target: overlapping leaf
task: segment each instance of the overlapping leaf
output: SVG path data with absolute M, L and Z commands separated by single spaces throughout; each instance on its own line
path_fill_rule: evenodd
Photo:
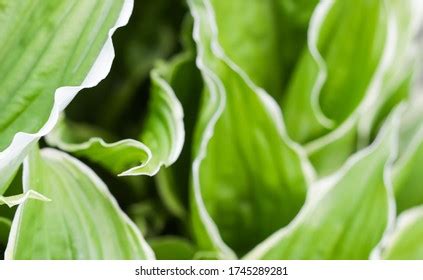
M 423 259 L 423 205 L 409 210 L 401 214 L 398 219 L 395 229 L 391 234 L 387 240 L 386 245 L 382 254 L 382 258 L 387 259 L 419 260 Z
M 288 93 L 284 109 L 289 130 L 294 138 L 300 141 L 313 140 L 307 144 L 307 149 L 312 161 L 320 175 L 327 175 L 339 168 L 346 159 L 360 146 L 366 146 L 369 142 L 370 131 L 379 113 L 379 126 L 392 108 L 408 95 L 406 86 L 412 66 L 409 61 L 413 53 L 413 37 L 417 32 L 415 20 L 421 18 L 420 10 L 415 0 L 405 1 L 387 0 L 383 1 L 322 1 L 316 10 L 310 27 L 309 42 L 311 53 L 318 52 L 313 58 L 322 65 L 325 76 L 319 80 L 322 71 L 307 89 L 302 87 L 308 84 L 301 81 L 301 77 L 310 77 L 309 69 L 298 73 L 299 79 L 293 78 L 292 93 Z M 321 108 L 321 112 L 333 121 L 335 130 L 328 130 L 320 120 L 320 125 L 316 125 L 320 110 L 312 108 Z M 303 139 L 296 137 L 297 129 L 306 129 Z M 298 97 L 297 92 L 304 92 L 305 98 Z M 352 45 L 350 36 L 358 36 Z M 326 16 L 322 15 L 322 9 L 326 12 Z M 355 8 L 347 8 L 351 4 Z M 341 21 L 335 20 L 342 17 Z
M 186 220 L 188 201 L 187 201 L 192 150 L 192 141 L 194 128 L 198 112 L 202 88 L 202 81 L 200 73 L 195 64 L 195 53 L 188 44 L 189 42 L 185 42 L 186 51 L 173 59 L 170 63 L 161 65 L 166 75 L 166 79 L 180 101 L 184 109 L 184 119 L 185 137 L 183 149 L 177 161 L 168 168 L 161 169 L 156 178 L 159 193 L 166 206 L 174 215 L 182 220 Z M 193 29 L 191 24 L 186 26 L 190 37 Z
M 105 184 L 86 166 L 77 160 L 61 152 L 49 149 L 40 151 L 34 150 L 24 164 L 23 186 L 26 191 L 33 190 L 41 192 L 51 198 L 51 202 L 44 202 L 29 200 L 19 206 L 14 218 L 8 244 L 5 255 L 5 259 L 142 259 L 153 258 L 153 254 L 136 227 L 123 212 L 109 192 Z
M 216 24 L 219 42 L 228 57 L 248 74 L 255 84 L 263 88 L 279 101 L 282 96 L 298 58 L 305 46 L 307 29 L 309 18 L 318 1 L 314 0 L 306 1 L 264 0 L 235 0 L 231 1 L 219 0 L 211 0 L 216 19 Z
M 33 199 L 43 201 L 49 201 L 49 199 L 43 195 L 33 190 L 28 190 L 28 191 L 22 194 L 15 195 L 11 196 L 0 196 L 0 205 L 6 204 L 8 207 L 12 207 L 20 204 L 24 202 L 29 199 Z
M 295 218 L 291 224 L 275 233 L 246 256 L 247 259 L 367 259 L 375 246 L 379 243 L 394 214 L 392 184 L 390 174 L 397 147 L 397 139 L 400 113 L 399 109 L 392 117 L 376 141 L 369 147 L 351 157 L 337 173 L 312 185 L 305 204 L 299 215 Z
M 418 95 L 411 98 L 410 103 L 407 108 L 407 111 L 401 122 L 399 158 L 396 163 L 392 174 L 393 178 L 398 212 L 401 212 L 409 208 L 423 204 L 423 176 L 421 169 L 423 162 L 423 113 L 422 109 L 423 103 L 422 93 L 419 92 Z
M 0 36 L 0 57 L 2 61 L 0 68 L 0 84 L 2 89 L 0 96 L 0 171 L 2 175 L 0 179 L 0 194 L 3 193 L 31 145 L 52 129 L 58 117 L 59 112 L 64 109 L 80 89 L 95 86 L 108 73 L 114 55 L 110 37 L 116 28 L 126 24 L 132 10 L 133 0 L 81 1 L 72 0 L 60 1 L 49 0 L 37 1 L 1 1 L 0 22 L 2 29 Z
M 308 42 L 309 48 L 304 51 L 300 62 L 296 70 L 286 97 L 282 104 L 289 132 L 294 139 L 301 142 L 307 142 L 325 133 L 331 124 L 339 124 L 351 114 L 364 97 L 369 84 L 382 58 L 387 34 L 387 17 L 383 1 L 321 1 L 315 11 L 310 24 Z M 344 101 L 348 96 L 348 102 Z M 321 120 L 327 118 L 326 122 Z
M 14 208 L 0 216 L 0 251 L 7 244 L 6 259 L 153 259 L 155 250 L 158 259 L 220 259 L 242 257 L 246 259 L 423 259 L 423 212 L 422 208 L 423 120 L 421 95 L 412 96 L 407 106 L 397 105 L 408 98 L 416 81 L 416 35 L 423 22 L 423 3 L 416 0 L 187 0 L 194 22 L 188 15 L 182 26 L 182 48 L 175 39 L 183 13 L 182 0 L 176 2 L 137 0 L 136 19 L 126 33 L 121 33 L 119 48 L 122 58 L 115 68 L 115 75 L 68 112 L 69 119 L 58 117 L 80 89 L 96 85 L 108 72 L 114 55 L 110 37 L 116 28 L 126 23 L 132 8 L 133 0 L 79 1 L 0 1 L 1 45 L 0 86 L 0 204 L 19 205 L 11 225 Z M 136 226 L 119 207 L 103 182 L 86 166 L 71 156 L 52 149 L 37 150 L 37 140 L 54 129 L 47 137 L 47 143 L 101 166 L 114 174 L 155 176 L 156 190 L 116 188 L 131 199 L 122 200 L 124 208 L 134 219 Z M 166 58 L 179 49 L 184 50 L 169 62 L 155 62 L 157 58 Z M 22 190 L 18 168 L 26 155 Z M 136 137 L 119 141 L 115 136 L 127 134 Z M 91 115 L 92 107 L 100 101 L 104 105 Z M 146 233 L 152 249 L 147 245 L 139 229 Z M 170 231 L 184 236 L 160 236 Z M 396 210 L 403 214 L 395 221 Z
M 144 112 L 144 106 L 148 97 L 146 84 L 148 83 L 150 71 L 154 67 L 157 60 L 167 58 L 177 50 L 180 22 L 185 12 L 185 0 L 136 0 L 131 18 L 127 25 L 116 33 L 114 37 L 114 45 L 117 57 L 107 78 L 94 88 L 85 90 L 78 96 L 78 100 L 70 105 L 67 109 L 67 116 L 74 120 L 85 121 L 110 131 L 118 131 L 121 136 L 128 133 L 128 118 L 135 116 L 140 116 L 140 112 Z
M 419 47 L 417 37 L 422 28 L 423 16 L 423 4 L 421 1 L 411 0 L 406 1 L 388 0 L 387 5 L 388 11 L 391 11 L 390 18 L 390 29 L 398 30 L 392 44 L 391 64 L 386 70 L 383 79 L 380 91 L 375 99 L 368 103 L 368 106 L 363 111 L 359 125 L 359 139 L 363 145 L 367 144 L 373 128 L 373 136 L 378 128 L 389 113 L 400 101 L 408 98 L 415 82 L 419 79 L 417 71 L 422 59 L 416 59 L 421 55 L 418 53 Z
M 194 231 L 201 250 L 216 252 L 223 257 L 233 257 L 231 248 L 241 254 L 290 221 L 297 213 L 304 201 L 307 184 L 311 177 L 311 169 L 300 148 L 290 141 L 285 132 L 281 114 L 277 104 L 266 92 L 255 86 L 245 73 L 225 55 L 219 44 L 216 26 L 213 15 L 213 8 L 209 1 L 195 0 L 189 2 L 194 19 L 194 38 L 197 44 L 197 64 L 201 71 L 207 87 L 204 92 L 194 140 L 194 153 L 191 206 Z
M 88 158 L 94 162 L 98 163 L 115 173 L 119 173 L 122 175 L 155 175 L 162 165 L 168 166 L 176 160 L 181 151 L 184 139 L 183 115 L 182 108 L 173 91 L 167 82 L 161 75 L 158 70 L 153 70 L 151 74 L 152 82 L 151 97 L 145 122 L 140 138 L 141 142 L 130 139 L 123 140 L 112 143 L 107 143 L 100 137 L 104 134 L 100 131 L 92 129 L 88 129 L 81 125 L 75 125 L 78 127 L 71 127 L 69 123 L 63 122 L 59 124 L 47 138 L 49 144 L 55 146 L 79 156 Z

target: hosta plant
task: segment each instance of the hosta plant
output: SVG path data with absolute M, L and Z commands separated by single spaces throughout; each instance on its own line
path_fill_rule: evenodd
M 0 86 L 0 249 L 5 259 L 386 259 L 423 259 L 423 123 L 422 48 L 423 3 L 419 0 L 168 0 L 22 1 L 0 0 Z

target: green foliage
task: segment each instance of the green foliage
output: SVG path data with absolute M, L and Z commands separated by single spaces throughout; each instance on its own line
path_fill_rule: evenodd
M 43 193 L 52 198 L 50 202 L 42 203 L 34 200 L 24 203 L 18 207 L 12 225 L 7 249 L 5 255 L 5 259 L 144 259 L 153 257 L 139 230 L 121 210 L 103 182 L 86 165 L 66 154 L 52 149 L 44 149 L 40 151 L 34 148 L 24 164 L 23 185 L 24 190 L 35 190 Z
M 423 259 L 423 184 L 423 120 L 421 31 L 423 19 L 423 5 L 417 0 L 197 0 L 19 1 L 0 0 L 0 56 L 2 60 L 0 67 L 0 252 L 7 259 L 392 259 Z M 113 36 L 114 30 L 126 25 Z

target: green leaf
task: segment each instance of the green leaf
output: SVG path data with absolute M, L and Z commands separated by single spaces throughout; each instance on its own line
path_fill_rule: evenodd
M 376 0 L 348 0 L 344 1 L 321 1 L 315 10 L 311 20 L 308 37 L 308 45 L 294 74 L 286 96 L 282 104 L 289 134 L 296 140 L 303 143 L 314 139 L 324 134 L 330 128 L 348 118 L 365 96 L 368 87 L 384 53 L 387 29 L 386 12 L 384 6 L 384 1 Z M 347 97 L 349 102 L 344 102 Z
M 387 114 L 407 95 L 406 88 L 400 88 L 407 80 L 413 68 L 409 61 L 413 54 L 412 38 L 416 35 L 417 29 L 413 20 L 403 20 L 407 17 L 417 19 L 422 16 L 414 16 L 414 10 L 419 11 L 415 1 L 407 1 L 388 0 L 384 1 L 366 1 L 358 1 L 360 5 L 351 9 L 343 5 L 355 5 L 355 1 L 336 1 L 331 9 L 332 13 L 347 13 L 345 20 L 340 21 L 342 28 L 353 28 L 357 24 L 366 24 L 363 32 L 356 32 L 351 30 L 340 35 L 329 36 L 325 35 L 327 38 L 340 39 L 346 34 L 354 34 L 365 37 L 357 39 L 363 47 L 352 46 L 349 39 L 332 42 L 333 54 L 328 54 L 332 60 L 337 55 L 342 55 L 341 65 L 337 65 L 335 60 L 331 62 L 327 60 L 328 74 L 319 98 L 323 111 L 325 106 L 323 99 L 324 94 L 333 95 L 333 108 L 346 115 L 338 119 L 332 116 L 328 116 L 335 119 L 338 126 L 323 136 L 308 142 L 306 147 L 312 162 L 320 176 L 328 175 L 338 169 L 349 156 L 359 148 L 366 146 L 370 141 L 370 132 L 380 112 L 385 111 L 379 124 L 385 119 Z M 302 104 L 297 104 L 291 115 L 293 119 L 304 110 L 298 110 Z M 292 123 L 294 129 L 303 127 L 295 118 Z M 331 21 L 331 14 L 327 14 L 327 21 Z M 293 96 L 294 103 L 298 101 L 297 96 Z M 286 111 L 290 110 L 290 105 L 286 104 Z M 289 129 L 290 121 L 287 115 L 287 124 Z M 327 27 L 323 24 L 322 35 Z M 359 17 L 353 15 L 361 10 Z M 355 105 L 349 109 L 344 106 Z M 372 42 L 365 42 L 367 37 Z M 351 56 L 345 55 L 344 50 Z M 370 17 L 375 18 L 367 22 Z M 335 21 L 331 24 L 339 25 Z M 299 85 L 305 85 L 301 81 Z
M 212 6 L 215 16 L 219 42 L 228 57 L 248 74 L 254 83 L 264 89 L 279 101 L 290 77 L 292 71 L 302 50 L 305 45 L 308 21 L 313 9 L 318 1 L 255 0 L 246 1 L 242 0 L 210 0 L 208 5 Z
M 8 244 L 5 255 L 5 259 L 145 259 L 154 258 L 151 250 L 146 244 L 140 232 L 119 207 L 103 182 L 87 166 L 75 159 L 61 152 L 50 149 L 45 149 L 40 152 L 35 149 L 24 163 L 23 186 L 25 191 L 33 190 L 41 192 L 51 198 L 52 202 L 42 202 L 29 200 L 19 206 L 15 215 Z
M 331 174 L 340 168 L 345 162 L 357 149 L 357 118 L 351 118 L 351 119 L 332 132 L 316 140 L 311 142 L 305 146 L 308 156 L 318 175 L 322 178 Z
M 139 165 L 145 164 L 151 156 L 151 151 L 144 145 L 137 141 L 129 139 L 108 143 L 102 140 L 110 138 L 106 135 L 102 137 L 97 137 L 105 134 L 97 129 L 77 123 L 74 123 L 62 118 L 52 132 L 46 136 L 46 140 L 49 145 L 57 147 L 65 151 L 70 152 L 79 157 L 87 158 L 109 170 L 115 174 L 119 174 Z
M 4 251 L 5 248 L 8 240 L 11 224 L 11 222 L 9 219 L 2 217 L 0 217 L 0 259 L 3 259 Z
M 0 248 L 6 245 L 7 243 L 8 238 L 11 225 L 11 221 L 9 219 L 2 217 L 0 217 Z
M 142 142 L 131 139 L 127 139 L 112 143 L 107 143 L 97 134 L 105 134 L 95 130 L 89 129 L 85 126 L 65 123 L 67 122 L 61 122 L 47 137 L 47 141 L 50 145 L 59 147 L 61 149 L 73 153 L 78 156 L 85 157 L 122 176 L 135 175 L 147 175 L 152 176 L 156 174 L 163 165 L 168 166 L 175 162 L 181 151 L 184 139 L 183 113 L 181 105 L 170 86 L 162 77 L 158 70 L 153 70 L 151 74 L 152 81 L 151 98 L 145 123 L 140 138 Z
M 151 150 L 152 156 L 146 165 L 138 168 L 133 168 L 122 175 L 129 175 L 156 174 L 159 170 L 161 166 L 169 166 L 176 161 L 181 152 L 183 146 L 185 135 L 183 119 L 183 109 L 173 90 L 167 81 L 163 77 L 164 73 L 155 68 L 151 73 L 152 86 L 151 91 L 151 98 L 149 102 L 147 115 L 139 139 Z
M 384 250 L 381 257 L 384 259 L 399 260 L 423 260 L 423 207 L 421 206 L 406 211 L 400 215 L 397 221 L 395 229 L 390 235 L 386 242 Z
M 396 111 L 376 140 L 372 145 L 351 157 L 340 170 L 333 175 L 318 181 L 310 187 L 306 203 L 296 218 L 286 227 L 275 233 L 246 256 L 247 259 L 367 259 L 374 248 L 382 237 L 394 214 L 390 174 L 396 150 L 400 111 Z
M 423 176 L 421 168 L 423 164 L 423 113 L 422 109 L 423 103 L 423 97 L 419 92 L 419 96 L 411 98 L 405 114 L 401 120 L 400 143 L 399 157 L 392 174 L 394 183 L 394 188 L 396 199 L 398 212 L 401 212 L 409 208 L 423 204 Z
M 41 194 L 33 190 L 29 190 L 25 192 L 25 193 L 6 197 L 4 196 L 0 196 L 0 205 L 6 204 L 9 207 L 11 207 L 22 204 L 24 202 L 29 199 L 33 199 L 43 201 L 49 201 L 49 198 L 48 198 Z
M 160 65 L 161 70 L 180 101 L 184 110 L 184 117 L 185 137 L 184 146 L 178 159 L 172 166 L 160 170 L 156 177 L 159 193 L 168 210 L 183 221 L 185 221 L 188 207 L 188 193 L 191 168 L 193 133 L 197 118 L 200 101 L 201 93 L 203 87 L 201 75 L 195 64 L 195 54 L 189 45 L 190 42 L 184 42 L 187 50 L 175 57 L 167 64 Z M 186 18 L 184 33 L 192 34 L 192 18 Z
M 194 19 L 194 38 L 197 44 L 197 64 L 201 71 L 207 87 L 204 93 L 194 139 L 194 153 L 191 202 L 194 233 L 201 251 L 217 252 L 222 258 L 234 258 L 231 248 L 241 255 L 273 232 L 289 222 L 296 214 L 304 202 L 307 185 L 312 179 L 312 171 L 300 147 L 290 141 L 286 134 L 278 105 L 267 93 L 255 86 L 245 73 L 226 56 L 218 43 L 213 12 L 207 1 L 193 0 L 189 2 Z
M 194 246 L 187 240 L 178 237 L 168 236 L 163 237 L 159 237 L 154 239 L 149 240 L 149 244 L 152 248 L 155 253 L 157 260 L 188 260 L 193 259 L 196 251 Z
M 181 20 L 186 11 L 184 0 L 136 0 L 131 18 L 127 25 L 114 35 L 114 44 L 116 52 L 116 59 L 107 78 L 94 88 L 88 89 L 78 96 L 77 102 L 73 102 L 67 109 L 67 116 L 76 121 L 84 120 L 108 130 L 116 130 L 123 134 L 127 133 L 127 126 L 122 126 L 122 123 L 127 121 L 128 115 L 137 114 L 142 111 L 144 105 L 139 101 L 148 99 L 143 85 L 148 83 L 149 73 L 158 59 L 166 59 L 178 49 L 178 32 Z M 94 114 L 92 108 L 96 107 Z
M 377 99 L 369 103 L 362 116 L 359 125 L 359 136 L 362 145 L 367 145 L 372 129 L 379 128 L 384 119 L 388 116 L 393 107 L 409 96 L 411 85 L 414 81 L 413 76 L 416 71 L 416 57 L 420 48 L 417 44 L 416 39 L 420 31 L 423 18 L 423 7 L 419 1 L 409 0 L 404 1 L 396 0 L 386 0 L 389 16 L 390 29 L 398 32 L 393 32 L 395 36 L 391 43 L 391 62 L 384 75 L 383 84 Z
M 111 0 L 79 1 L 71 0 L 59 1 L 51 0 L 35 1 L 31 0 L 19 1 L 4 1 L 0 3 L 0 21 L 2 28 L 0 36 L 0 58 L 2 62 L 0 66 L 0 85 L 2 89 L 0 96 L 0 171 L 2 175 L 0 181 L 0 194 L 4 193 L 8 184 L 21 163 L 30 146 L 52 129 L 62 111 L 82 88 L 93 87 L 106 76 L 110 68 L 114 55 L 111 36 L 116 28 L 125 25 L 131 13 L 133 0 Z
M 368 110 L 368 114 L 363 115 L 359 123 L 359 141 L 361 141 L 361 145 L 366 145 L 369 139 L 373 139 L 378 132 L 383 123 L 386 119 L 389 114 L 393 109 L 398 104 L 405 100 L 409 99 L 412 91 L 412 87 L 414 82 L 413 75 L 415 68 L 413 67 L 407 71 L 409 72 L 398 85 L 397 83 L 397 87 L 389 90 L 384 90 L 383 93 L 389 96 L 382 96 L 374 109 L 375 110 Z

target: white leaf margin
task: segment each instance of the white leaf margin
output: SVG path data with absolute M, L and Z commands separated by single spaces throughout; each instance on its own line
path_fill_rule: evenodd
M 307 154 L 303 147 L 294 141 L 289 137 L 285 127 L 283 115 L 279 106 L 273 98 L 263 89 L 257 86 L 241 68 L 226 55 L 218 40 L 218 30 L 215 19 L 213 8 L 209 0 L 200 0 L 204 5 L 207 15 L 208 26 L 211 30 L 211 49 L 213 54 L 225 63 L 244 80 L 244 81 L 257 95 L 262 102 L 264 107 L 272 117 L 280 136 L 291 149 L 296 152 L 300 160 L 302 170 L 308 187 L 316 178 L 316 171 L 308 159 Z M 194 158 L 192 166 L 192 181 L 194 198 L 198 207 L 199 215 L 209 236 L 216 247 L 220 250 L 219 255 L 225 259 L 233 259 L 237 256 L 230 247 L 225 243 L 220 235 L 218 227 L 208 213 L 201 194 L 200 179 L 200 167 L 207 154 L 207 149 L 208 143 L 213 136 L 215 125 L 223 112 L 226 104 L 226 95 L 222 95 L 217 109 L 211 117 L 203 132 L 199 150 L 197 156 Z M 207 67 L 203 60 L 204 55 L 202 48 L 197 48 L 197 53 L 196 64 L 203 74 L 203 78 L 208 86 L 212 101 L 218 99 L 218 92 L 225 92 L 222 84 L 218 77 Z M 194 19 L 193 38 L 198 44 L 203 45 L 200 41 L 200 29 L 201 21 L 194 7 L 199 4 L 193 4 L 195 0 L 187 1 Z
M 105 149 L 111 149 L 116 147 L 123 146 L 132 147 L 144 152 L 147 156 L 147 160 L 139 165 L 130 169 L 126 171 L 123 171 L 116 176 L 124 176 L 133 175 L 128 172 L 134 169 L 142 168 L 147 166 L 153 155 L 150 149 L 145 145 L 143 143 L 133 139 L 126 139 L 120 140 L 116 142 L 110 143 L 105 142 L 102 138 L 97 137 L 93 137 L 82 143 L 68 143 L 63 141 L 53 134 L 48 134 L 47 137 L 48 141 L 47 141 L 50 145 L 55 146 L 62 150 L 72 153 L 75 153 L 84 150 L 88 150 L 92 147 L 98 144 Z M 151 176 L 155 175 L 158 171 L 152 173 L 146 174 L 142 174 Z
M 422 145 L 423 141 L 423 125 L 420 125 L 417 130 L 416 133 L 406 148 L 403 154 L 399 155 L 397 150 L 396 160 L 390 168 L 387 179 L 391 183 L 392 198 L 393 199 L 389 202 L 395 205 L 394 217 L 390 217 L 390 221 L 389 225 L 386 230 L 382 239 L 379 244 L 375 247 L 370 256 L 370 259 L 377 260 L 382 259 L 384 251 L 392 242 L 392 238 L 403 224 L 403 220 L 408 218 L 403 217 L 410 217 L 407 213 L 413 209 L 406 211 L 402 213 L 396 218 L 396 203 L 393 184 L 397 171 L 401 169 L 412 157 L 415 153 L 418 148 Z M 416 99 L 411 98 L 409 102 L 408 101 L 408 106 L 417 104 L 421 104 L 421 98 L 416 100 Z M 404 105 L 404 113 L 405 115 L 410 108 L 406 106 L 407 103 L 403 103 Z M 401 140 L 400 135 L 398 138 L 398 147 Z
M 48 202 L 50 199 L 41 194 L 37 192 L 32 190 L 28 190 L 28 191 L 21 194 L 6 197 L 4 196 L 0 196 L 0 205 L 4 204 L 11 208 L 11 207 L 22 204 L 24 202 L 28 199 L 34 199 Z
M 408 62 L 401 65 L 395 65 L 398 77 L 393 81 L 397 83 L 406 77 L 408 68 L 413 65 L 412 61 L 418 56 L 419 48 L 419 42 L 415 38 L 418 34 L 423 26 L 423 1 L 419 0 L 403 0 L 409 2 L 402 5 L 406 5 L 409 7 L 408 11 L 411 19 L 408 25 L 405 29 L 401 29 L 401 24 L 395 9 L 395 5 L 387 1 L 386 4 L 387 9 L 391 9 L 392 12 L 388 15 L 391 19 L 389 23 L 391 32 L 396 33 L 394 38 L 390 42 L 386 42 L 392 45 L 392 56 L 390 64 L 391 64 L 385 71 L 389 74 L 389 67 L 396 63 L 395 58 L 399 53 Z M 369 141 L 371 130 L 377 116 L 378 110 L 382 104 L 378 98 L 379 94 L 373 94 L 367 101 L 359 113 L 361 114 L 361 118 L 358 123 L 358 133 L 359 147 L 364 145 Z M 405 49 L 405 51 L 400 49 L 401 45 L 400 39 L 402 41 L 408 42 L 408 45 Z M 416 72 L 413 76 L 413 81 L 415 81 L 421 73 Z M 383 85 L 382 85 L 379 91 L 383 90 Z M 417 68 L 415 62 L 413 67 Z
M 417 222 L 421 221 L 423 217 L 423 205 L 417 206 L 401 213 L 398 218 L 394 229 L 386 237 L 383 248 L 381 248 L 379 254 L 377 255 L 377 259 L 384 259 L 387 257 L 383 254 L 392 246 L 396 244 L 401 237 L 401 235 L 405 232 Z
M 387 135 L 390 129 L 394 129 L 390 141 L 391 152 L 384 168 L 383 177 L 387 194 L 388 209 L 387 218 L 387 223 L 382 241 L 387 232 L 390 232 L 396 220 L 396 208 L 395 199 L 393 193 L 391 173 L 393 165 L 397 155 L 398 149 L 398 134 L 401 115 L 404 110 L 404 104 L 400 104 L 392 116 L 391 120 L 387 121 L 376 139 L 371 145 L 351 156 L 343 166 L 334 174 L 317 181 L 310 186 L 306 201 L 304 205 L 298 214 L 291 223 L 277 231 L 261 243 L 259 244 L 243 257 L 243 259 L 250 260 L 256 260 L 261 258 L 270 250 L 282 239 L 295 229 L 301 223 L 308 213 L 308 209 L 318 205 L 325 194 L 329 192 L 355 164 L 373 152 L 377 148 Z M 377 255 L 382 240 L 371 253 L 370 255 Z
M 101 145 L 105 149 L 123 146 L 133 147 L 143 152 L 147 155 L 147 159 L 139 165 L 132 167 L 125 171 L 123 171 L 117 176 L 137 176 L 144 175 L 152 177 L 152 176 L 156 175 L 163 166 L 168 167 L 174 163 L 178 158 L 182 151 L 185 139 L 184 116 L 183 108 L 174 91 L 165 79 L 161 77 L 158 71 L 153 69 L 151 73 L 151 78 L 164 93 L 168 97 L 166 106 L 167 105 L 172 116 L 173 125 L 174 129 L 174 133 L 171 138 L 175 140 L 171 147 L 170 154 L 164 159 L 159 160 L 154 167 L 155 168 L 149 169 L 148 167 L 154 159 L 155 155 L 149 147 L 141 141 L 133 139 L 124 139 L 116 142 L 110 143 L 105 142 L 101 137 L 90 137 L 87 141 L 80 143 L 69 143 L 62 140 L 60 136 L 60 132 L 56 132 L 53 128 L 52 132 L 46 135 L 46 140 L 49 145 L 58 147 L 60 149 L 72 153 L 84 150 L 88 150 L 93 146 L 97 144 Z M 63 120 L 66 117 L 62 114 L 59 118 Z
M 58 121 L 60 114 L 76 96 L 78 92 L 85 88 L 90 88 L 95 86 L 109 74 L 115 54 L 112 39 L 113 33 L 120 27 L 125 26 L 128 22 L 133 10 L 134 0 L 124 0 L 121 12 L 114 26 L 109 30 L 107 39 L 96 60 L 81 85 L 77 86 L 66 86 L 56 89 L 54 96 L 54 102 L 52 110 L 47 121 L 41 129 L 37 132 L 32 134 L 23 132 L 16 133 L 10 145 L 0 153 L 0 174 L 11 174 L 19 167 L 27 153 L 28 147 L 36 142 L 42 137 L 48 134 L 54 127 Z M 0 181 L 0 191 L 3 184 L 7 182 L 11 176 L 1 176 Z
M 143 251 L 144 251 L 145 255 L 148 260 L 155 260 L 155 255 L 153 251 L 149 246 L 145 240 L 137 226 L 134 223 L 119 206 L 116 200 L 110 192 L 104 182 L 97 176 L 93 170 L 83 163 L 75 158 L 63 152 L 50 148 L 46 148 L 40 151 L 45 157 L 58 160 L 66 159 L 73 164 L 93 182 L 97 188 L 110 202 L 126 223 L 132 228 L 135 233 Z M 16 240 L 17 239 L 19 226 L 23 209 L 23 203 L 18 208 L 13 219 L 8 242 L 4 255 L 4 260 L 12 260 L 14 255 Z M 29 160 L 27 156 L 23 164 L 23 188 L 26 193 L 31 191 L 29 182 L 30 178 L 30 173 Z
M 317 5 L 310 20 L 310 28 L 308 29 L 307 40 L 308 48 L 310 53 L 317 65 L 319 70 L 318 75 L 313 86 L 311 94 L 311 107 L 317 120 L 324 128 L 331 129 L 335 126 L 335 122 L 327 117 L 323 112 L 320 106 L 320 97 L 321 91 L 327 79 L 328 74 L 326 62 L 318 49 L 318 42 L 321 28 L 328 14 L 334 5 L 335 0 L 321 0 Z
M 379 64 L 366 91 L 364 98 L 354 112 L 339 126 L 324 136 L 317 139 L 306 144 L 305 148 L 310 155 L 321 149 L 342 138 L 352 129 L 357 125 L 361 116 L 371 109 L 375 102 L 377 102 L 378 98 L 383 86 L 383 81 L 385 74 L 392 64 L 394 57 L 396 44 L 396 40 L 398 37 L 398 30 L 396 24 L 396 18 L 394 12 L 392 12 L 388 15 L 387 28 L 387 36 L 385 41 L 385 45 L 381 59 Z M 383 0 L 386 6 L 386 0 Z
M 143 175 L 152 176 L 156 175 L 162 166 L 168 167 L 174 163 L 177 160 L 181 153 L 184 145 L 185 140 L 184 113 L 182 105 L 173 89 L 170 85 L 160 74 L 158 70 L 154 69 L 151 72 L 151 79 L 161 88 L 168 98 L 166 101 L 172 116 L 173 125 L 175 129 L 171 139 L 175 140 L 172 145 L 170 153 L 166 159 L 160 160 L 152 170 L 144 170 L 155 156 L 149 147 L 141 142 L 136 141 L 139 145 L 143 146 L 148 155 L 148 160 L 140 166 L 134 167 L 118 175 L 121 176 L 136 176 Z

